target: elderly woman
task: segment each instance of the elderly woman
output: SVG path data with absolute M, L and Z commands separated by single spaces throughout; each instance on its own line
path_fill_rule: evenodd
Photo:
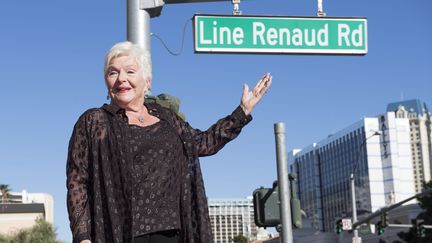
M 231 115 L 219 120 L 206 131 L 195 129 L 169 109 L 164 108 L 156 103 L 145 103 L 145 97 L 151 86 L 151 63 L 149 54 L 139 47 L 129 42 L 123 42 L 113 46 L 106 56 L 104 69 L 106 84 L 111 102 L 100 107 L 87 110 L 77 121 L 69 145 L 67 165 L 67 204 L 74 243 L 104 242 L 160 242 L 205 243 L 212 242 L 206 196 L 198 158 L 216 153 L 227 143 L 238 136 L 242 128 L 253 118 L 249 115 L 271 85 L 272 77 L 268 74 L 262 77 L 251 92 L 245 83 L 240 104 Z

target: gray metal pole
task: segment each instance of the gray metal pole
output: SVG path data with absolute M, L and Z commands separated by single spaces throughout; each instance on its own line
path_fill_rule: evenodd
M 274 125 L 276 144 L 277 165 L 278 177 L 279 190 L 280 204 L 281 220 L 282 224 L 282 243 L 293 243 L 292 232 L 291 212 L 290 205 L 290 198 L 288 176 L 288 168 L 286 148 L 285 131 L 285 127 L 284 123 L 279 122 Z
M 350 176 L 351 186 L 352 205 L 352 222 L 353 224 L 357 222 L 357 212 L 356 205 L 355 186 L 355 180 L 354 175 L 352 172 Z M 361 238 L 358 237 L 358 232 L 357 228 L 354 228 L 353 232 L 354 234 L 352 241 L 354 243 L 361 242 Z
M 350 175 L 351 188 L 352 204 L 352 215 L 353 235 L 352 242 L 355 243 L 361 243 L 361 237 L 358 237 L 358 233 L 357 226 L 355 226 L 357 222 L 357 211 L 356 206 L 355 185 L 355 175 L 356 169 L 359 163 L 360 163 L 359 159 L 361 154 L 360 154 L 362 149 L 366 144 L 367 140 L 374 136 L 382 134 L 378 131 L 375 131 L 373 134 L 366 138 L 364 140 L 360 146 L 359 147 L 356 157 L 356 161 L 354 161 L 354 164 L 352 172 Z
M 140 0 L 127 0 L 127 40 L 140 46 L 146 50 L 150 51 L 150 16 L 148 12 L 140 9 Z

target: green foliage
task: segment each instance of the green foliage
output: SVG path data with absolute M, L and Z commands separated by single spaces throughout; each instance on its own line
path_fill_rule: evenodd
M 9 198 L 10 194 L 8 193 L 12 190 L 8 187 L 10 186 L 6 184 L 0 184 L 0 191 L 2 195 L 1 202 L 4 203 L 9 201 Z
M 233 242 L 238 243 L 247 243 L 248 241 L 246 237 L 242 235 L 238 235 L 233 238 Z
M 28 229 L 21 229 L 16 233 L 10 236 L 0 235 L 0 243 L 61 243 L 56 238 L 56 233 L 54 228 L 51 224 L 47 222 L 42 219 L 37 219 L 35 224 L 32 228 Z
M 6 236 L 2 235 L 0 235 L 0 243 L 6 243 L 10 242 L 10 238 Z
M 413 227 L 407 232 L 400 232 L 396 235 L 400 236 L 398 237 L 408 243 L 428 243 L 432 242 L 432 229 L 426 229 L 422 231 L 416 228 L 418 227 Z M 424 225 L 432 225 L 432 196 L 430 192 L 429 194 L 422 197 L 418 199 L 420 206 L 424 211 L 417 216 L 417 219 L 423 221 Z M 424 190 L 432 189 L 432 181 L 428 181 L 430 182 L 424 184 Z M 418 233 L 423 231 L 424 237 Z M 415 219 L 413 223 L 415 226 Z
M 156 103 L 162 106 L 171 110 L 184 120 L 185 120 L 185 115 L 179 109 L 180 103 L 180 99 L 174 96 L 167 94 L 162 93 L 164 94 L 160 94 L 157 96 L 146 96 L 145 101 L 145 103 Z

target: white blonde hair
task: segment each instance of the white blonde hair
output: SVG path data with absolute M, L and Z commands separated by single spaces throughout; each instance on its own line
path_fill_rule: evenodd
M 105 57 L 104 72 L 104 77 L 107 77 L 108 68 L 113 59 L 124 56 L 130 56 L 135 57 L 137 64 L 141 70 L 141 74 L 144 79 L 149 81 L 150 85 L 152 78 L 152 66 L 150 54 L 147 50 L 145 50 L 141 47 L 128 41 L 123 41 L 125 42 L 120 42 L 114 45 L 108 52 Z

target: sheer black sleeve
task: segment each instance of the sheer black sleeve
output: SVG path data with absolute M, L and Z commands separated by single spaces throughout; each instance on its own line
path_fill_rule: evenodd
M 69 145 L 66 171 L 67 177 L 67 206 L 69 215 L 70 225 L 73 236 L 73 242 L 79 242 L 86 239 L 90 240 L 90 228 L 91 221 L 89 205 L 88 186 L 89 175 L 88 173 L 90 153 L 91 153 L 89 132 L 88 131 L 88 115 L 84 114 L 80 118 L 75 125 Z
M 252 119 L 251 115 L 246 115 L 243 110 L 239 105 L 231 114 L 219 120 L 209 128 L 205 131 L 200 131 L 202 130 L 192 128 L 189 124 L 178 117 L 176 123 L 181 125 L 183 134 L 186 130 L 189 135 L 190 133 L 195 144 L 187 145 L 188 146 L 194 146 L 199 156 L 207 156 L 212 155 L 218 152 L 226 144 L 238 136 L 244 126 L 249 123 Z

